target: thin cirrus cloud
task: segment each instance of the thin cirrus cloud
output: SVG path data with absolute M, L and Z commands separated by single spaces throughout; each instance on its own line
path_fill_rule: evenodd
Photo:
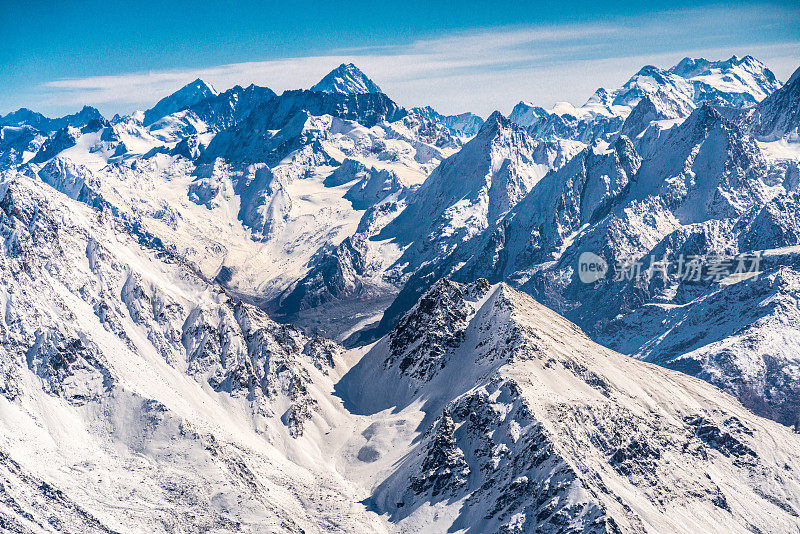
M 584 102 L 598 86 L 617 87 L 645 63 L 668 67 L 687 55 L 719 59 L 750 54 L 764 61 L 780 79 L 787 79 L 797 66 L 800 55 L 800 15 L 784 8 L 759 6 L 736 8 L 723 6 L 663 13 L 655 17 L 623 18 L 600 23 L 492 29 L 447 35 L 397 46 L 339 50 L 323 55 L 221 65 L 212 67 L 57 80 L 45 83 L 36 99 L 43 109 L 74 107 L 91 103 L 106 113 L 126 112 L 151 106 L 153 102 L 198 77 L 222 90 L 234 85 L 263 84 L 277 91 L 310 86 L 334 66 L 346 61 L 355 63 L 401 104 L 408 106 L 431 105 L 448 114 L 469 110 L 485 115 L 496 109 L 507 112 L 520 99 L 547 106 L 559 101 Z

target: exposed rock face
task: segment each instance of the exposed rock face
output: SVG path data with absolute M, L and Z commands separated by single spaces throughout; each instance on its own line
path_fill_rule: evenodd
M 759 518 L 751 498 L 774 510 L 789 529 L 796 521 L 798 496 L 770 497 L 771 476 L 787 481 L 794 469 L 784 469 L 783 460 L 797 461 L 791 450 L 798 436 L 779 425 L 750 424 L 751 415 L 734 400 L 700 381 L 616 354 L 590 342 L 577 327 L 531 299 L 502 284 L 490 288 L 485 280 L 466 286 L 444 280 L 432 288 L 387 337 L 380 341 L 344 378 L 340 389 L 358 413 L 375 414 L 392 405 L 400 414 L 421 408 L 426 413 L 421 426 L 422 436 L 373 495 L 373 505 L 406 528 L 417 529 L 431 520 L 433 509 L 440 527 L 475 532 L 630 532 L 645 528 L 686 533 L 701 524 L 713 532 L 720 521 L 734 529 L 775 530 L 775 519 L 765 515 Z M 773 446 L 757 443 L 763 432 L 775 432 L 787 439 L 776 464 Z M 450 341 L 447 345 L 432 341 L 440 334 Z M 725 466 L 721 477 L 711 466 Z M 435 355 L 426 348 L 432 346 L 442 347 Z M 766 468 L 771 474 L 752 478 Z M 387 391 L 381 383 L 395 384 Z
M 736 317 L 746 317 L 762 326 L 778 318 L 761 305 L 742 310 L 731 299 L 749 299 L 752 291 L 764 291 L 764 299 L 785 285 L 752 280 L 730 285 L 715 280 L 687 283 L 676 275 L 647 277 L 650 258 L 666 258 L 675 265 L 680 258 L 725 256 L 732 269 L 737 255 L 759 255 L 762 251 L 795 245 L 794 215 L 795 166 L 770 162 L 747 131 L 705 103 L 682 122 L 657 134 L 657 143 L 642 138 L 634 142 L 621 135 L 611 147 L 600 141 L 535 183 L 528 194 L 497 221 L 413 273 L 384 317 L 382 326 L 389 327 L 437 279 L 446 275 L 465 282 L 484 276 L 492 282 L 506 280 L 539 298 L 542 302 L 579 323 L 595 339 L 615 349 L 704 378 L 738 396 L 748 407 L 791 426 L 798 424 L 796 404 L 790 400 L 797 387 L 792 374 L 797 362 L 789 352 L 772 349 L 772 336 L 746 328 Z M 601 255 L 611 267 L 599 284 L 583 284 L 576 271 L 580 255 L 586 251 Z M 766 274 L 786 260 L 780 280 L 793 280 L 794 256 L 774 254 L 763 264 Z M 615 280 L 615 268 L 627 258 L 642 261 L 641 277 L 630 280 Z M 703 335 L 697 330 L 710 321 L 719 326 L 714 335 Z M 789 325 L 797 311 L 790 305 L 779 307 Z M 793 328 L 787 327 L 779 335 L 794 339 Z M 649 95 L 639 103 L 653 103 Z M 639 155 L 637 144 L 647 155 Z
M 461 137 L 471 137 L 477 134 L 484 122 L 482 118 L 472 113 L 465 113 L 457 115 L 446 116 L 439 113 L 429 106 L 421 108 L 413 108 L 412 112 L 436 123 L 445 126 L 450 132 L 453 135 Z
M 752 130 L 757 137 L 766 141 L 771 141 L 787 137 L 795 141 L 800 140 L 799 130 L 800 126 L 800 68 L 798 68 L 787 83 L 762 101 L 756 107 L 751 117 Z
M 294 327 L 274 323 L 262 311 L 232 299 L 197 276 L 179 260 L 138 242 L 121 221 L 81 204 L 28 177 L 0 181 L 0 267 L 3 273 L 0 284 L 0 389 L 3 405 L 3 441 L 0 450 L 4 503 L 0 518 L 5 528 L 45 532 L 57 528 L 89 532 L 122 532 L 134 525 L 156 532 L 201 528 L 231 532 L 243 529 L 307 530 L 312 524 L 294 496 L 307 468 L 293 464 L 269 442 L 307 440 L 331 414 L 332 399 L 317 392 L 331 389 L 342 348 L 331 341 L 308 337 Z M 281 517 L 287 506 L 297 510 L 293 518 Z M 110 507 L 101 495 L 117 495 Z M 341 483 L 319 472 L 334 488 Z M 336 500 L 348 493 L 340 484 Z

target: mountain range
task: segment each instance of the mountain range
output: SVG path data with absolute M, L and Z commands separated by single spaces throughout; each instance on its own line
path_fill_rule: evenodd
M 800 305 L 800 68 L 784 83 L 751 55 L 724 60 L 685 58 L 673 67 L 644 66 L 619 88 L 599 89 L 581 107 L 562 102 L 549 109 L 522 101 L 507 115 L 445 115 L 428 106 L 403 108 L 352 63 L 340 65 L 310 88 L 282 92 L 254 85 L 219 92 L 198 78 L 145 110 L 107 119 L 92 107 L 54 119 L 24 108 L 0 118 L 0 426 L 0 527 L 8 532 L 775 532 L 800 532 Z M 604 267 L 587 282 L 586 257 Z M 690 259 L 699 265 L 696 277 L 685 276 Z

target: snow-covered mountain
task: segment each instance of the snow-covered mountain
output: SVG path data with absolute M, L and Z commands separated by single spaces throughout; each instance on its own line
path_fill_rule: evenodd
M 440 125 L 407 112 L 383 94 L 331 94 L 299 90 L 277 96 L 267 88 L 253 86 L 243 89 L 238 86 L 144 126 L 141 113 L 116 119 L 95 132 L 72 129 L 48 137 L 27 127 L 7 129 L 0 149 L 16 172 L 33 173 L 74 198 L 91 199 L 93 205 L 110 206 L 115 212 L 145 228 L 210 279 L 217 279 L 231 291 L 261 303 L 271 301 L 318 267 L 325 253 L 334 249 L 359 228 L 359 221 L 374 204 L 399 201 L 413 188 L 418 186 L 440 161 L 460 148 L 461 142 Z M 388 263 L 397 255 L 396 247 L 375 247 L 374 253 Z M 388 302 L 383 303 L 370 313 L 380 313 Z
M 199 119 L 218 130 L 223 130 L 231 127 L 246 119 L 255 108 L 277 96 L 271 89 L 252 84 L 244 89 L 238 85 L 217 95 L 210 96 L 201 100 L 189 108 Z
M 418 435 L 402 458 L 377 485 L 369 501 L 377 512 L 384 513 L 404 531 L 537 532 L 714 532 L 721 528 L 733 532 L 793 530 L 797 527 L 797 477 L 791 463 L 797 461 L 798 436 L 782 426 L 759 419 L 711 386 L 681 374 L 627 358 L 592 343 L 578 328 L 527 296 L 501 284 L 491 287 L 484 279 L 462 286 L 444 279 L 435 284 L 386 337 L 380 340 L 337 385 L 351 411 L 372 417 L 391 412 L 391 420 L 421 419 Z M 357 457 L 389 467 L 383 456 L 398 444 L 398 432 L 386 423 L 370 426 Z
M 2 428 L 0 463 L 4 498 L 0 510 L 4 530 L 26 532 L 163 532 L 209 530 L 221 532 L 252 531 L 381 531 L 381 522 L 358 503 L 347 482 L 338 475 L 323 443 L 342 411 L 329 392 L 342 364 L 341 351 L 333 342 L 304 336 L 299 330 L 272 322 L 260 310 L 237 302 L 198 276 L 183 262 L 163 250 L 144 230 L 81 204 L 28 177 L 18 176 L 0 184 L 2 332 L 0 336 L 0 424 Z
M 749 55 L 739 58 L 735 55 L 725 61 L 711 61 L 704 59 L 685 58 L 669 71 L 691 81 L 694 89 L 694 100 L 726 105 L 741 106 L 751 105 L 764 99 L 781 86 L 774 75 L 763 63 Z
M 63 117 L 52 119 L 26 108 L 22 108 L 16 111 L 0 117 L 0 127 L 8 126 L 15 127 L 29 126 L 44 133 L 48 133 L 56 131 L 69 126 L 80 128 L 84 126 L 93 120 L 103 120 L 103 117 L 97 109 L 90 106 L 84 106 L 80 111 Z
M 484 121 L 482 118 L 472 113 L 468 112 L 457 115 L 444 116 L 429 106 L 418 108 L 412 108 L 413 112 L 429 120 L 447 127 L 452 134 L 461 137 L 471 137 L 477 134 Z
M 215 90 L 199 79 L 196 79 L 170 95 L 163 98 L 152 108 L 144 112 L 143 123 L 146 127 L 166 116 L 190 107 L 216 94 Z
M 645 97 L 650 96 L 650 100 L 658 102 L 661 108 L 669 109 L 670 118 L 680 118 L 688 116 L 695 107 L 703 103 L 741 108 L 755 105 L 781 86 L 771 71 L 762 63 L 751 56 L 740 58 L 734 56 L 724 61 L 709 61 L 705 59 L 684 58 L 680 63 L 667 70 L 650 65 L 643 67 L 622 86 L 610 92 L 601 88 L 582 106 L 576 107 L 564 102 L 557 103 L 550 111 L 523 101 L 516 105 L 509 116 L 516 123 L 529 129 L 534 137 L 554 137 L 579 140 L 586 143 L 618 131 L 622 122 Z
M 279 97 L 273 98 L 254 108 L 245 120 L 222 132 L 213 139 L 203 159 L 209 161 L 219 157 L 234 161 L 261 162 L 275 148 L 271 140 L 277 135 L 274 131 L 289 130 L 278 138 L 279 145 L 286 142 L 286 134 L 290 137 L 297 134 L 297 130 L 306 116 L 319 116 L 328 115 L 357 122 L 367 127 L 371 127 L 382 122 L 392 122 L 402 119 L 407 112 L 382 93 L 365 93 L 361 94 L 329 93 L 299 90 L 285 92 Z M 285 150 L 276 155 L 278 161 L 300 146 L 287 146 Z
M 553 138 L 574 140 L 587 143 L 606 134 L 618 131 L 623 121 L 623 112 L 614 111 L 606 99 L 608 95 L 601 88 L 586 105 L 577 108 L 566 102 L 559 102 L 552 109 L 547 110 L 526 102 L 521 102 L 514 107 L 509 117 L 513 122 L 527 128 L 533 137 L 542 138 Z
M 652 122 L 665 120 L 680 119 L 691 113 L 691 107 L 686 107 L 682 101 L 673 99 L 666 93 L 660 90 L 644 95 L 626 118 L 620 133 L 630 138 L 635 139 L 649 127 Z
M 311 91 L 330 93 L 351 94 L 374 93 L 382 93 L 383 91 L 357 67 L 351 63 L 343 63 L 325 76 L 318 83 L 311 87 Z
M 355 235 L 320 260 L 320 267 L 311 270 L 306 278 L 299 281 L 292 294 L 282 296 L 278 312 L 295 313 L 310 305 L 318 306 L 336 300 L 348 302 L 354 299 L 374 301 L 385 309 L 387 297 L 395 295 L 410 276 L 427 274 L 426 281 L 435 280 L 425 268 L 434 269 L 457 248 L 485 230 L 512 208 L 549 169 L 562 165 L 581 147 L 575 142 L 536 142 L 522 129 L 497 112 L 488 118 L 477 135 L 435 169 L 422 185 L 406 197 L 376 206 L 365 214 Z M 399 300 L 383 314 L 382 329 L 391 326 L 395 308 L 401 313 L 417 300 L 418 292 L 405 299 L 400 292 Z
M 798 68 L 784 85 L 766 98 L 757 105 L 748 119 L 751 123 L 754 134 L 760 139 L 768 141 L 774 141 L 782 139 L 789 139 L 796 142 L 800 141 L 800 68 Z
M 545 532 L 786 532 L 798 528 L 797 436 L 788 427 L 800 425 L 799 333 L 800 149 L 797 138 L 798 73 L 782 87 L 762 64 L 748 56 L 723 61 L 685 60 L 668 70 L 645 66 L 618 90 L 598 90 L 583 106 L 519 104 L 510 117 L 442 116 L 429 107 L 405 110 L 351 65 L 341 65 L 311 90 L 274 91 L 254 85 L 217 92 L 197 80 L 147 110 L 107 121 L 92 108 L 56 120 L 23 109 L 0 119 L 0 230 L 3 240 L 0 286 L 0 458 L 5 500 L 0 499 L 0 525 L 20 531 L 66 531 Z M 687 280 L 674 271 L 649 277 L 652 258 L 678 263 L 680 257 L 732 264 L 743 255 L 761 258 L 754 273 Z M 610 269 L 589 284 L 581 280 L 578 263 L 586 252 L 600 256 Z M 635 277 L 615 277 L 619 263 L 644 265 Z
M 630 140 L 621 136 L 611 147 L 599 142 L 538 181 L 527 195 L 507 214 L 434 262 L 426 258 L 425 268 L 414 271 L 381 323 L 388 327 L 435 279 L 451 275 L 467 281 L 479 276 L 511 282 L 575 321 L 597 340 L 620 351 L 700 376 L 738 395 L 751 409 L 790 425 L 798 425 L 798 410 L 792 398 L 798 386 L 793 376 L 798 364 L 793 348 L 796 342 L 774 345 L 774 320 L 789 326 L 778 335 L 794 340 L 796 307 L 779 295 L 790 293 L 794 259 L 790 252 L 771 252 L 796 244 L 794 209 L 799 162 L 771 160 L 745 131 L 705 104 L 682 123 L 662 132 L 643 158 Z M 665 283 L 658 275 L 648 282 L 645 275 L 652 258 L 727 257 L 748 253 L 771 258 L 763 267 L 763 280 L 687 283 L 672 275 Z M 583 251 L 602 255 L 612 267 L 602 282 L 587 285 L 578 280 L 578 260 Z M 627 258 L 639 259 L 644 265 L 641 279 L 614 281 L 614 266 Z M 755 306 L 755 302 L 768 302 L 775 297 L 785 304 L 778 308 Z M 713 335 L 704 330 L 711 316 L 716 329 Z M 738 298 L 746 302 L 747 313 L 739 309 Z M 715 301 L 713 315 L 707 307 Z M 718 352 L 724 339 L 726 350 Z
M 0 343 L 1 468 L 5 500 L 0 509 L 4 526 L 17 531 L 127 531 L 427 532 L 461 528 L 476 532 L 537 531 L 618 531 L 689 532 L 701 526 L 706 530 L 784 532 L 795 524 L 800 503 L 796 433 L 751 414 L 728 396 L 703 382 L 619 355 L 592 343 L 573 325 L 525 295 L 481 280 L 466 286 L 442 280 L 366 355 L 271 321 L 260 309 L 237 301 L 201 277 L 140 228 L 74 200 L 27 176 L 3 180 L 0 207 L 3 333 Z

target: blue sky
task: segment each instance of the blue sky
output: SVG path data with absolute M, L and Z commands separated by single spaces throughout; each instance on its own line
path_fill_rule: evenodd
M 486 115 L 494 109 L 506 112 L 520 99 L 546 106 L 560 100 L 583 103 L 598 86 L 615 87 L 646 63 L 668 67 L 687 55 L 719 59 L 748 53 L 764 61 L 783 80 L 800 64 L 800 2 L 792 1 L 717 3 L 643 1 L 451 2 L 382 2 L 372 1 L 280 2 L 226 1 L 124 2 L 85 0 L 80 2 L 0 0 L 0 114 L 24 106 L 58 116 L 90 103 L 109 115 L 146 107 L 199 75 L 221 91 L 237 83 L 267 85 L 276 90 L 309 86 L 342 61 L 354 61 L 391 96 L 406 106 L 430 104 L 448 114 L 470 110 Z

